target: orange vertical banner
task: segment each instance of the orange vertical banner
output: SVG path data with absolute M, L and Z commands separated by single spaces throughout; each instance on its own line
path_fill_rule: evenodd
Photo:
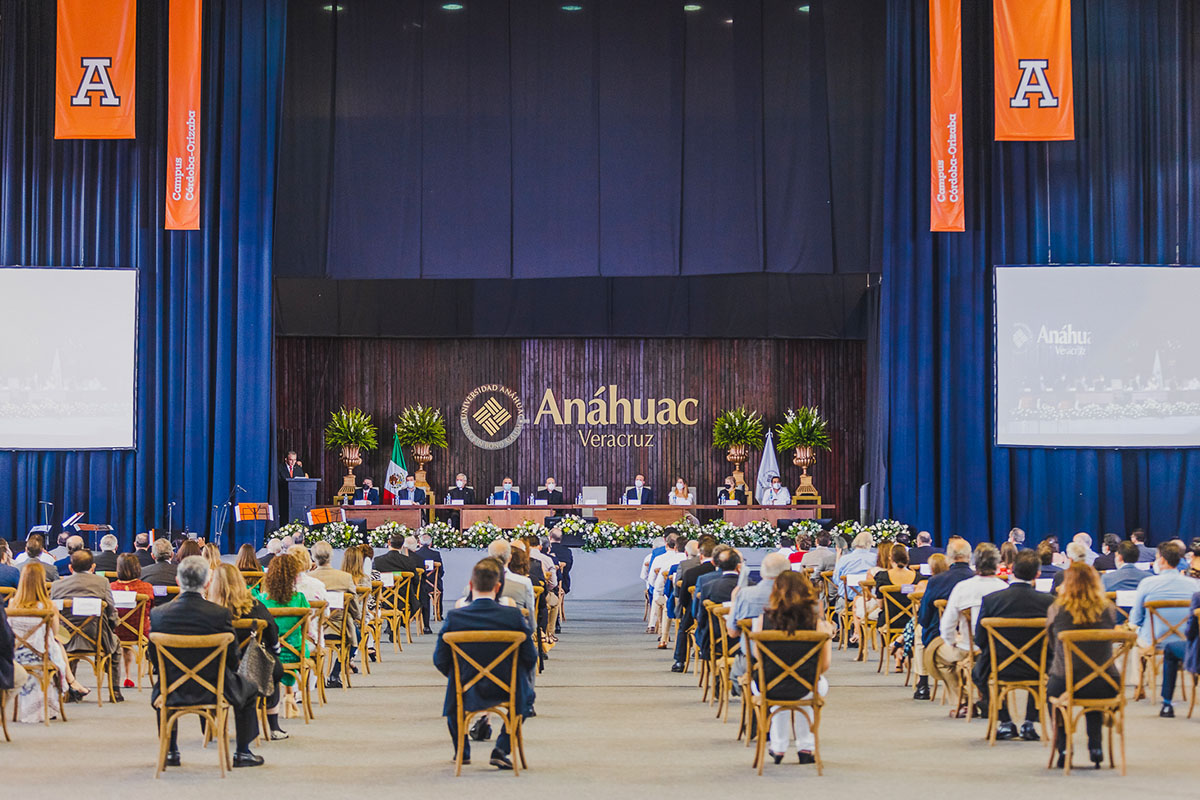
M 55 139 L 112 139 L 135 138 L 136 30 L 136 0 L 57 0 L 55 112 Z
M 198 230 L 200 226 L 201 66 L 202 31 L 202 0 L 170 0 L 168 35 L 168 101 L 166 138 L 167 176 L 165 211 L 165 230 Z
M 931 158 L 930 171 L 931 185 L 930 230 L 934 232 L 965 231 L 965 208 L 962 178 L 962 45 L 960 0 L 930 0 L 930 136 Z
M 1070 0 L 993 0 L 995 139 L 1011 141 L 1074 140 L 1072 48 Z

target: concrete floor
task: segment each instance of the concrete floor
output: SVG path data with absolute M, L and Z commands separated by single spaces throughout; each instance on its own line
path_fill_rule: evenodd
M 257 747 L 268 763 L 262 768 L 237 770 L 220 782 L 213 750 L 201 750 L 195 723 L 186 723 L 181 741 L 184 765 L 153 780 L 156 738 L 148 691 L 128 690 L 126 703 L 97 709 L 94 702 L 70 707 L 71 721 L 44 726 L 10 725 L 14 741 L 0 744 L 1 794 L 6 797 L 134 797 L 158 790 L 175 800 L 213 797 L 215 791 L 243 797 L 326 798 L 392 789 L 424 798 L 460 797 L 486 792 L 489 799 L 569 796 L 573 800 L 678 795 L 687 798 L 727 798 L 764 789 L 773 798 L 810 787 L 840 797 L 925 798 L 943 793 L 969 793 L 974 800 L 1063 792 L 1096 800 L 1153 792 L 1156 798 L 1195 798 L 1198 794 L 1193 764 L 1200 741 L 1200 719 L 1159 720 L 1148 703 L 1132 704 L 1129 714 L 1129 774 L 1081 769 L 1068 778 L 1044 768 L 1048 750 L 1036 743 L 1003 742 L 990 749 L 982 739 L 985 724 L 948 719 L 943 705 L 913 702 L 896 675 L 877 676 L 873 665 L 855 664 L 850 653 L 835 651 L 821 741 L 826 774 L 819 779 L 811 766 L 769 764 L 762 779 L 750 768 L 751 752 L 735 741 L 738 705 L 732 705 L 730 722 L 722 724 L 699 699 L 694 676 L 669 673 L 669 655 L 654 649 L 654 638 L 644 634 L 639 602 L 574 602 L 561 642 L 538 683 L 537 717 L 526 725 L 526 749 L 531 768 L 516 778 L 486 765 L 487 748 L 475 747 L 475 763 L 453 778 L 452 749 L 440 711 L 445 682 L 430 663 L 434 637 L 421 637 L 401 654 L 385 650 L 386 661 L 349 691 L 333 690 L 311 725 L 289 719 L 290 740 Z

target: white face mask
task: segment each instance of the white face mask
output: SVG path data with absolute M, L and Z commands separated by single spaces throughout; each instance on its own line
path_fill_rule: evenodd
M 777 491 L 781 488 L 781 484 L 777 482 L 773 482 L 772 485 L 773 490 Z
M 551 482 L 550 482 L 546 484 L 546 490 L 552 492 L 555 488 L 555 484 Z
M 635 480 L 635 486 L 638 488 L 642 488 L 644 485 L 644 481 L 642 480 Z
M 406 487 L 411 490 L 415 487 L 415 482 L 413 481 L 409 481 L 407 482 L 406 483 Z
M 677 482 L 676 487 L 678 490 L 682 490 L 685 488 L 685 484 L 682 482 Z
M 506 492 L 511 491 L 512 488 L 512 484 L 508 483 L 504 483 L 506 484 L 503 484 L 503 490 Z
M 465 486 L 465 480 L 460 479 L 455 481 L 458 488 L 464 488 Z

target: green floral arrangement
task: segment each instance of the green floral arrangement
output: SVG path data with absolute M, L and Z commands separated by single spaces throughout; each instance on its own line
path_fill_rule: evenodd
M 387 549 L 389 546 L 389 540 L 393 534 L 399 534 L 403 536 L 408 536 L 415 532 L 411 529 L 393 520 L 394 521 L 388 521 L 368 532 L 367 539 L 368 543 L 373 547 L 377 549 Z
M 718 542 L 729 543 L 735 539 L 738 533 L 738 528 L 722 519 L 717 519 L 704 524 L 701 529 L 702 533 L 713 536 Z
M 874 544 L 878 546 L 884 543 L 891 543 L 896 541 L 899 535 L 908 531 L 908 526 L 894 519 L 884 519 L 878 521 L 864 529 L 871 533 Z
M 736 531 L 733 538 L 732 546 L 750 548 L 772 548 L 779 542 L 779 533 L 776 527 L 770 523 L 755 519 Z
M 852 541 L 855 536 L 863 530 L 861 524 L 853 520 L 845 520 L 834 525 L 831 529 L 832 536 L 843 536 L 849 540 Z
M 462 535 L 458 529 L 443 521 L 434 521 L 427 524 L 420 529 L 420 533 L 430 535 L 432 540 L 431 546 L 436 549 L 456 548 L 462 545 Z
M 764 441 L 764 427 L 761 415 L 744 407 L 722 411 L 714 422 L 712 434 L 714 449 L 727 450 L 736 445 L 743 445 L 755 449 L 761 449 Z
M 602 521 L 592 525 L 588 525 L 586 529 L 582 534 L 583 540 L 583 549 L 587 552 L 594 552 L 600 549 L 605 549 L 629 547 L 630 536 L 626 529 L 614 523 L 606 521 Z
M 818 407 L 802 407 L 794 410 L 788 409 L 785 416 L 785 421 L 777 426 L 776 431 L 778 436 L 777 447 L 780 452 L 790 451 L 800 447 L 806 447 L 827 451 L 831 450 L 830 437 L 827 421 L 821 417 Z
M 498 539 L 508 539 L 503 530 L 490 521 L 479 521 L 462 532 L 462 541 L 464 546 L 482 550 L 487 548 L 492 542 Z
M 702 525 L 685 519 L 677 523 L 673 526 L 678 534 L 683 537 L 685 541 L 694 539 L 698 539 L 701 534 L 704 533 L 704 526 Z
M 427 445 L 444 449 L 448 447 L 446 430 L 441 412 L 433 407 L 425 407 L 420 404 L 403 409 L 399 414 L 395 426 L 396 438 L 402 446 Z
M 335 521 L 326 524 L 316 529 L 311 530 L 305 540 L 306 545 L 311 546 L 320 541 L 326 541 L 336 549 L 343 549 L 360 544 L 362 540 L 361 534 L 358 527 L 347 522 Z
M 511 530 L 513 539 L 528 536 L 536 536 L 540 538 L 545 537 L 547 533 L 547 529 L 542 525 L 532 520 L 524 520 Z
M 269 538 L 280 539 L 291 536 L 295 542 L 307 542 L 310 530 L 307 526 L 298 520 L 293 521 L 276 529 L 269 534 Z
M 801 520 L 793 523 L 789 530 L 794 536 L 807 535 L 814 537 L 823 531 L 821 524 L 815 520 Z
M 638 520 L 630 523 L 625 527 L 631 541 L 628 547 L 647 547 L 651 545 L 654 539 L 662 535 L 664 530 L 662 526 L 652 522 Z M 685 542 L 689 537 L 676 525 L 677 533 L 683 536 Z
M 333 412 L 325 430 L 325 440 L 326 448 L 332 450 L 344 447 L 358 447 L 362 452 L 377 449 L 377 429 L 372 423 L 371 416 L 358 409 L 347 409 L 343 406 L 339 411 Z
M 571 515 L 564 517 L 559 526 L 564 535 L 568 534 L 581 536 L 582 537 L 590 530 L 591 524 L 586 522 L 580 517 Z

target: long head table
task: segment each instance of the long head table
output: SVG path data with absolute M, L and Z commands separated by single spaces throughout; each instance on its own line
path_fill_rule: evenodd
M 456 520 L 463 530 L 478 522 L 489 521 L 501 528 L 510 529 L 526 521 L 541 523 L 549 516 L 560 515 L 567 512 L 624 526 L 635 521 L 645 521 L 667 526 L 682 521 L 685 514 L 700 511 L 716 511 L 728 523 L 741 528 L 751 521 L 764 521 L 774 525 L 779 519 L 813 519 L 833 515 L 834 505 L 761 506 L 695 505 L 690 506 L 656 505 L 461 505 L 437 505 L 417 506 L 383 505 L 359 506 L 343 506 L 347 519 L 366 519 L 368 529 L 373 529 L 386 522 L 393 521 L 414 529 L 422 524 L 423 513 L 454 512 L 442 515 Z

